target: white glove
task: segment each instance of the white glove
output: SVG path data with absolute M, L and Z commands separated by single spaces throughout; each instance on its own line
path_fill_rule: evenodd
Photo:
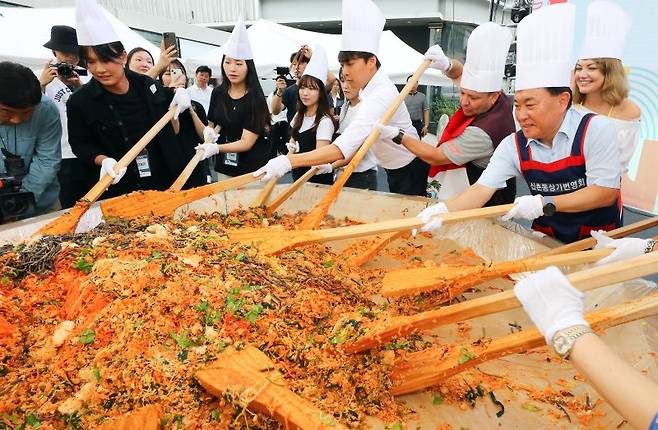
M 420 212 L 417 216 L 424 224 L 420 231 L 423 232 L 429 232 L 437 230 L 441 228 L 443 223 L 442 218 L 436 215 L 445 214 L 449 212 L 449 211 L 445 203 L 441 202 L 437 204 L 429 207 Z
M 177 107 L 174 115 L 174 119 L 177 120 L 179 116 L 179 114 L 185 111 L 191 107 L 191 98 L 187 89 L 183 88 L 178 88 L 175 90 L 175 94 L 171 103 L 170 104 L 170 108 L 174 106 Z
M 290 142 L 292 141 L 288 141 L 287 143 L 286 141 L 286 148 L 288 149 L 288 153 L 291 154 L 293 154 L 299 152 L 299 143 L 296 141 Z
M 444 53 L 442 49 L 439 45 L 434 45 L 429 48 L 425 53 L 424 58 L 431 61 L 430 67 L 444 72 L 449 68 L 450 64 L 450 60 Z
M 583 317 L 584 309 L 584 294 L 573 287 L 565 276 L 554 266 L 532 274 L 519 282 L 514 286 L 514 293 L 523 306 L 526 312 L 545 338 L 548 345 L 552 344 L 553 338 L 557 332 L 577 325 L 589 325 Z
M 320 165 L 316 166 L 313 166 L 318 168 L 318 170 L 315 175 L 326 174 L 333 173 L 333 168 L 331 164 L 327 163 L 325 164 Z
M 99 179 L 106 175 L 110 176 L 113 180 L 112 185 L 117 184 L 125 174 L 127 170 L 126 166 L 117 174 L 114 169 L 114 168 L 117 163 L 116 159 L 110 158 L 106 158 L 102 160 L 100 172 Z
M 256 177 L 263 175 L 260 179 L 262 181 L 268 181 L 273 178 L 279 178 L 283 176 L 291 170 L 292 168 L 290 161 L 286 155 L 280 155 L 270 160 L 269 160 L 267 164 L 256 171 L 252 174 Z
M 592 231 L 591 236 L 596 239 L 597 244 L 593 249 L 610 248 L 615 249 L 612 254 L 598 261 L 593 265 L 598 266 L 620 261 L 639 256 L 644 254 L 649 241 L 644 239 L 634 238 L 613 239 L 605 235 L 604 231 L 598 230 L 600 231 Z
M 380 138 L 385 139 L 392 139 L 398 135 L 400 130 L 401 129 L 391 126 L 384 125 L 378 122 L 376 122 L 374 126 L 374 128 L 380 131 Z
M 204 143 L 216 143 L 219 137 L 219 133 L 218 135 L 213 128 L 208 126 L 205 126 L 203 131 Z
M 196 146 L 195 149 L 196 151 L 201 150 L 205 151 L 204 152 L 201 160 L 205 160 L 219 153 L 219 145 L 215 143 L 204 143 Z
M 533 220 L 543 215 L 543 203 L 541 195 L 527 195 L 525 196 L 517 197 L 514 202 L 515 206 L 505 215 L 501 218 L 506 222 L 512 218 L 519 218 L 529 220 Z

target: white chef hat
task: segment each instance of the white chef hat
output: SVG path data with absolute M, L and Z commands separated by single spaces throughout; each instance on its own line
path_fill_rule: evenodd
M 114 42 L 121 41 L 104 12 L 102 8 L 97 4 L 96 0 L 76 0 L 76 29 L 79 46 L 96 46 Z
M 303 75 L 307 75 L 312 76 L 319 79 L 325 86 L 327 82 L 328 70 L 328 61 L 326 52 L 321 45 L 316 45 L 313 49 L 311 58 L 304 71 Z
M 341 51 L 354 51 L 365 52 L 377 55 L 379 48 L 379 42 L 386 20 L 379 8 L 370 0 L 343 0 L 342 5 L 342 26 Z
M 606 0 L 595 0 L 587 7 L 587 19 L 586 34 L 583 48 L 580 54 L 579 58 L 583 59 L 600 58 L 612 58 L 621 59 L 624 48 L 626 36 L 631 27 L 631 19 L 621 6 L 612 1 Z
M 517 31 L 517 43 L 516 90 L 549 87 L 570 87 L 571 73 L 573 66 L 572 55 L 575 27 L 575 6 L 568 3 L 562 3 L 543 7 L 527 16 L 519 23 Z
M 460 86 L 466 89 L 479 92 L 488 92 L 499 91 L 502 87 L 506 59 L 512 39 L 512 34 L 508 29 L 492 22 L 487 22 L 475 28 L 468 39 L 466 59 L 463 69 Z
M 224 46 L 224 52 L 225 56 L 238 60 L 253 60 L 253 55 L 245 23 L 243 17 L 240 17 L 233 29 L 231 36 Z

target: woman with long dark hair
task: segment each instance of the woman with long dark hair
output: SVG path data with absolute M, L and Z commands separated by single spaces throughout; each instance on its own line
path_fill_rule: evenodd
M 191 103 L 191 108 L 181 114 L 178 121 L 173 123 L 174 129 L 177 135 L 185 161 L 189 160 L 194 156 L 196 152 L 195 148 L 199 143 L 204 141 L 204 130 L 208 123 L 206 112 L 201 104 L 192 100 Z M 159 81 L 167 88 L 187 88 L 187 76 L 185 67 L 179 60 L 175 59 L 171 63 L 167 69 L 159 75 Z M 195 169 L 183 188 L 185 189 L 208 184 L 209 167 L 207 160 L 202 160 Z
M 101 177 L 108 175 L 115 180 L 103 197 L 111 197 L 137 190 L 152 189 L 163 190 L 169 187 L 182 170 L 185 163 L 172 124 L 167 124 L 130 165 L 120 171 L 115 171 L 116 161 L 126 154 L 167 111 L 172 106 L 178 106 L 174 118 L 190 107 L 190 97 L 185 89 L 169 90 L 147 76 L 126 69 L 127 52 L 96 2 L 78 2 L 76 6 L 79 44 L 83 46 L 82 55 L 93 78 L 90 82 L 71 95 L 67 105 L 69 139 L 73 152 L 90 169 L 99 169 Z
M 217 155 L 215 166 L 220 178 L 237 176 L 255 171 L 268 161 L 271 151 L 268 137 L 270 126 L 270 113 L 259 80 L 250 47 L 244 22 L 241 18 L 234 29 L 231 37 L 225 46 L 225 54 L 222 60 L 222 83 L 212 91 L 208 115 L 209 127 L 221 126 L 220 134 L 214 137 L 215 143 L 206 143 L 198 147 L 205 150 L 204 159 Z
M 298 152 L 302 153 L 312 151 L 323 146 L 331 144 L 334 135 L 335 125 L 332 114 L 332 108 L 326 88 L 326 84 L 328 72 L 328 64 L 325 51 L 321 47 L 316 46 L 310 61 L 298 84 L 299 88 L 297 104 L 297 112 L 292 122 L 291 140 L 287 146 L 290 153 Z M 319 166 L 319 172 L 309 181 L 329 185 L 333 184 L 333 169 L 330 163 Z M 291 171 L 295 180 L 302 176 L 310 168 L 298 168 Z

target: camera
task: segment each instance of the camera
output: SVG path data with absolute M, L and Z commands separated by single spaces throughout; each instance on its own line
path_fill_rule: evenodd
M 36 214 L 34 193 L 30 192 L 21 192 L 22 179 L 28 172 L 25 162 L 23 158 L 8 151 L 4 148 L 1 149 L 4 159 L 6 173 L 0 173 L 0 224 L 11 222 L 31 217 Z
M 77 68 L 73 65 L 66 63 L 62 62 L 58 63 L 52 65 L 51 67 L 56 68 L 58 76 L 62 78 L 66 79 L 73 78 L 74 72 L 81 76 L 86 76 L 87 72 L 85 69 Z
M 275 67 L 276 75 L 281 75 L 286 76 L 290 74 L 290 68 L 288 67 Z

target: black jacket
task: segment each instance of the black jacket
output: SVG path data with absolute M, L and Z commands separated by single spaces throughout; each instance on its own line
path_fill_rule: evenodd
M 130 143 L 125 125 L 113 106 L 108 94 L 95 79 L 91 80 L 72 95 L 68 101 L 67 108 L 69 142 L 75 155 L 90 169 L 92 180 L 98 180 L 99 166 L 95 165 L 94 160 L 98 155 L 104 155 L 119 160 L 130 148 L 134 142 Z M 140 178 L 136 162 L 130 164 L 126 174 L 117 185 L 111 185 L 101 198 L 107 198 L 142 189 L 151 189 L 164 190 L 170 186 L 184 167 L 187 160 L 172 127 L 169 122 L 147 146 L 152 177 L 148 178 Z M 144 115 L 148 117 L 151 124 L 155 124 L 167 111 L 174 93 L 147 76 L 129 71 L 125 71 L 130 86 L 144 102 Z

